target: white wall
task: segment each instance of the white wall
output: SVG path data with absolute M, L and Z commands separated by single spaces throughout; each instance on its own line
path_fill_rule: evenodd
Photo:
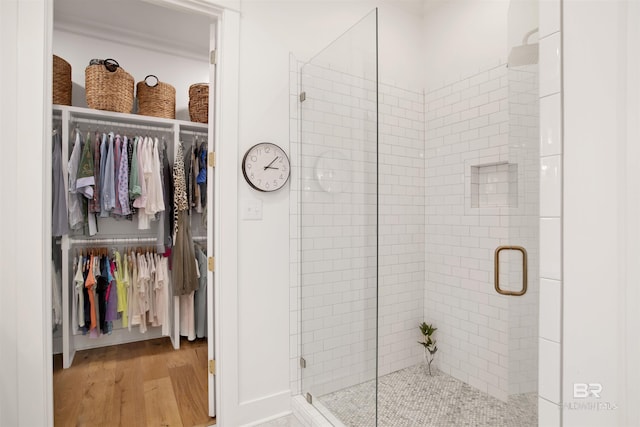
M 640 400 L 637 384 L 638 328 L 637 260 L 638 256 L 638 170 L 637 131 L 639 94 L 637 83 L 639 41 L 637 30 L 638 9 L 634 2 L 589 2 L 565 0 L 563 4 L 564 68 L 564 211 L 563 256 L 564 274 L 562 395 L 564 404 L 563 426 L 637 425 L 639 421 L 637 405 Z M 574 383 L 600 383 L 602 387 L 601 397 L 575 398 L 573 391 Z M 568 405 L 604 405 L 599 408 L 568 408 Z M 607 405 L 617 405 L 617 410 L 606 410 Z
M 45 154 L 51 140 L 50 127 L 50 90 L 44 86 L 44 76 L 51 72 L 51 60 L 46 53 L 51 36 L 51 3 L 44 1 L 1 1 L 0 6 L 0 56 L 3 62 L 0 68 L 0 124 L 5 142 L 2 146 L 2 167 L 0 171 L 0 278 L 0 402 L 0 425 L 15 426 L 41 426 L 53 421 L 51 394 L 46 393 L 52 389 L 51 349 L 51 294 L 43 293 L 43 285 L 50 282 L 50 246 L 49 239 L 51 223 L 50 157 Z M 28 168 L 21 167 L 26 159 L 32 165 Z
M 426 6 L 424 20 L 423 44 L 420 49 L 424 56 L 424 87 L 428 90 L 441 87 L 446 83 L 451 83 L 472 74 L 506 62 L 507 54 L 508 14 L 509 0 L 453 0 L 447 1 L 424 2 Z

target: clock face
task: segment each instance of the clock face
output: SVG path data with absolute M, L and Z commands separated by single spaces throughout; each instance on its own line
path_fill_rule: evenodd
M 281 148 L 274 144 L 265 142 L 257 144 L 250 148 L 246 153 L 243 159 L 242 168 L 244 176 L 250 186 L 259 191 L 266 192 L 274 191 L 283 187 L 289 178 L 290 172 L 290 167 L 289 158 Z

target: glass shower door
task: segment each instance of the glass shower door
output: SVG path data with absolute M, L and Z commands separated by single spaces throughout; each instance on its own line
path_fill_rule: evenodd
M 374 10 L 307 63 L 301 67 L 300 124 L 300 258 L 302 394 L 334 425 L 349 424 L 353 409 L 342 404 L 336 393 L 349 387 L 358 398 L 352 402 L 367 415 L 366 425 L 376 425 L 378 239 L 378 151 L 377 10 Z

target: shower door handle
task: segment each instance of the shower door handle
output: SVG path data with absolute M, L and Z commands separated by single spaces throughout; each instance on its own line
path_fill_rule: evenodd
M 525 248 L 521 246 L 500 246 L 495 250 L 494 259 L 494 285 L 496 292 L 502 295 L 517 296 L 523 296 L 527 291 L 527 280 L 528 282 L 527 273 L 528 266 L 527 259 L 527 252 Z M 500 284 L 500 262 L 499 257 L 502 250 L 515 250 L 521 252 L 522 256 L 522 287 L 520 291 L 512 291 L 501 289 Z

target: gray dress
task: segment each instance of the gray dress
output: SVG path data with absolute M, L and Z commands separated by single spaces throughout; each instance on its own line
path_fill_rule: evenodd
M 187 210 L 188 209 L 183 155 L 182 148 L 183 147 L 179 146 L 177 152 L 173 170 L 174 186 L 174 227 L 175 237 L 174 246 L 172 252 L 172 279 L 174 294 L 175 296 L 186 295 L 198 289 L 199 285 L 197 276 L 194 246 L 191 231 Z

